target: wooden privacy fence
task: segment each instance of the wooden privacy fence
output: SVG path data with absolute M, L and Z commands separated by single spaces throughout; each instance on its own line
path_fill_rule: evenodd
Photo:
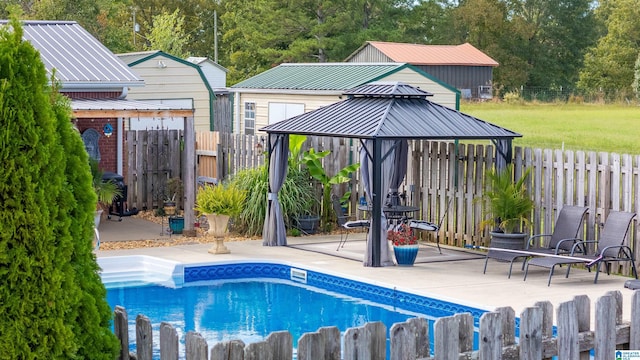
M 161 206 L 164 199 L 172 196 L 167 189 L 167 181 L 171 178 L 178 178 L 182 179 L 184 170 L 183 131 L 179 130 L 151 130 L 147 131 L 130 131 L 126 132 L 127 163 L 126 168 L 127 200 L 129 208 L 148 209 L 153 209 Z M 178 205 L 182 205 L 182 199 L 177 197 Z
M 551 233 L 558 212 L 563 205 L 589 206 L 589 210 L 581 236 L 588 239 L 597 239 L 599 229 L 612 209 L 640 213 L 640 155 L 623 155 L 611 153 L 525 148 L 514 147 L 513 160 L 518 178 L 525 169 L 531 169 L 527 184 L 535 204 L 528 231 L 534 234 Z M 445 244 L 460 247 L 467 245 L 489 246 L 489 232 L 480 228 L 479 224 L 483 217 L 482 206 L 476 199 L 482 196 L 487 171 L 491 171 L 495 164 L 495 147 L 489 144 L 461 144 L 451 141 L 435 141 L 418 140 L 410 142 L 407 176 L 400 190 L 409 204 L 417 206 L 422 210 L 415 215 L 421 219 L 438 223 L 443 221 L 440 231 L 440 241 Z M 242 169 L 263 164 L 266 139 L 262 148 L 256 144 L 262 144 L 262 137 L 227 134 L 222 135 L 218 143 L 218 157 L 223 161 L 217 163 L 218 173 L 227 177 Z M 330 177 L 348 164 L 359 162 L 360 140 L 354 139 L 323 137 L 308 137 L 305 149 L 312 147 L 318 151 L 330 150 L 331 154 L 322 160 L 326 172 Z M 360 184 L 360 173 L 355 172 L 350 183 L 334 187 L 334 192 L 341 194 L 349 190 L 358 196 L 351 196 L 351 208 L 356 209 L 358 199 L 363 193 Z M 637 259 L 640 254 L 640 226 L 634 225 L 631 230 L 629 242 L 634 250 Z M 426 232 L 420 236 L 433 237 L 432 233 Z M 626 263 L 622 271 L 629 271 Z M 204 160 L 204 155 L 199 157 L 201 164 Z
M 556 335 L 553 330 L 554 309 L 549 301 L 538 302 L 522 311 L 519 317 L 519 336 L 516 342 L 515 311 L 509 307 L 500 308 L 482 315 L 479 322 L 478 349 L 473 351 L 474 327 L 474 318 L 468 313 L 436 319 L 432 331 L 425 318 L 414 318 L 402 323 L 393 324 L 389 332 L 389 350 L 391 360 L 437 359 L 442 360 L 475 359 L 500 360 L 535 360 L 548 359 L 554 356 L 564 360 L 576 360 L 589 359 L 591 349 L 595 360 L 614 360 L 616 349 L 640 349 L 640 291 L 635 291 L 632 297 L 630 322 L 623 321 L 622 293 L 613 290 L 596 301 L 593 327 L 590 300 L 587 296 L 577 296 L 572 300 L 560 304 L 556 310 Z M 297 360 L 386 360 L 387 334 L 386 326 L 380 322 L 372 322 L 360 327 L 347 329 L 342 337 L 337 327 L 323 327 L 316 332 L 303 334 L 297 342 Z M 241 340 L 235 340 L 214 344 L 209 353 L 207 341 L 197 332 L 188 332 L 185 337 L 184 356 L 185 360 L 252 360 L 267 359 L 290 360 L 293 356 L 293 339 L 289 331 L 279 331 L 270 334 L 264 341 L 245 345 Z M 115 310 L 114 328 L 122 348 L 120 359 L 152 360 L 154 346 L 151 322 L 145 315 L 136 316 L 136 354 L 129 354 L 128 316 L 125 309 L 118 306 Z M 179 356 L 179 341 L 177 331 L 169 324 L 162 321 L 159 332 L 159 351 L 161 360 L 177 360 Z M 429 332 L 433 331 L 433 357 L 431 357 Z

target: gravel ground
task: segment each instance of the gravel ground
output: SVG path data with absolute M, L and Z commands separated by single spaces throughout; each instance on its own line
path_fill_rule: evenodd
M 206 234 L 207 224 L 203 224 L 202 228 L 197 228 L 197 237 L 187 237 L 179 235 L 172 236 L 171 239 L 155 239 L 128 241 L 101 242 L 100 246 L 100 250 L 105 251 L 112 250 L 131 249 L 149 247 L 166 247 L 179 245 L 192 244 L 213 243 L 216 239 L 212 236 Z M 152 211 L 145 211 L 133 216 L 160 224 L 161 224 L 162 218 L 154 215 Z M 248 240 L 259 239 L 262 237 L 255 237 L 251 238 L 238 234 L 231 233 L 225 238 L 225 242 L 232 241 L 241 241 Z

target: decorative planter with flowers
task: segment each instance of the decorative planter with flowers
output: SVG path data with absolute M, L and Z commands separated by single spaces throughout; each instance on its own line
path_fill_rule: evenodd
M 392 244 L 397 264 L 400 266 L 411 266 L 414 264 L 419 248 L 418 241 L 413 231 L 408 224 L 401 224 L 388 231 L 387 238 Z

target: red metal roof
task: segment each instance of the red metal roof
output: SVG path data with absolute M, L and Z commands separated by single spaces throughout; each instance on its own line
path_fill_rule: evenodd
M 403 62 L 415 65 L 452 65 L 475 66 L 490 66 L 494 67 L 499 65 L 496 61 L 470 44 L 466 43 L 459 45 L 431 45 L 400 43 L 370 41 L 366 42 L 374 47 L 396 62 Z

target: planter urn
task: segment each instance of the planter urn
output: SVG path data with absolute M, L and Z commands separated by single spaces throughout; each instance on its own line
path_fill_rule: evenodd
M 411 245 L 393 246 L 394 253 L 398 266 L 413 266 L 419 249 L 419 245 Z
M 525 233 L 510 233 L 494 232 L 490 232 L 491 238 L 491 248 L 499 248 L 516 250 L 520 250 L 526 248 L 525 242 L 529 235 Z
M 215 243 L 213 247 L 209 249 L 208 253 L 217 254 L 227 254 L 231 251 L 225 246 L 224 242 L 224 238 L 227 233 L 227 228 L 230 216 L 226 215 L 216 214 L 206 214 L 207 219 L 209 224 L 209 229 L 207 232 L 208 235 L 212 235 L 215 239 Z

